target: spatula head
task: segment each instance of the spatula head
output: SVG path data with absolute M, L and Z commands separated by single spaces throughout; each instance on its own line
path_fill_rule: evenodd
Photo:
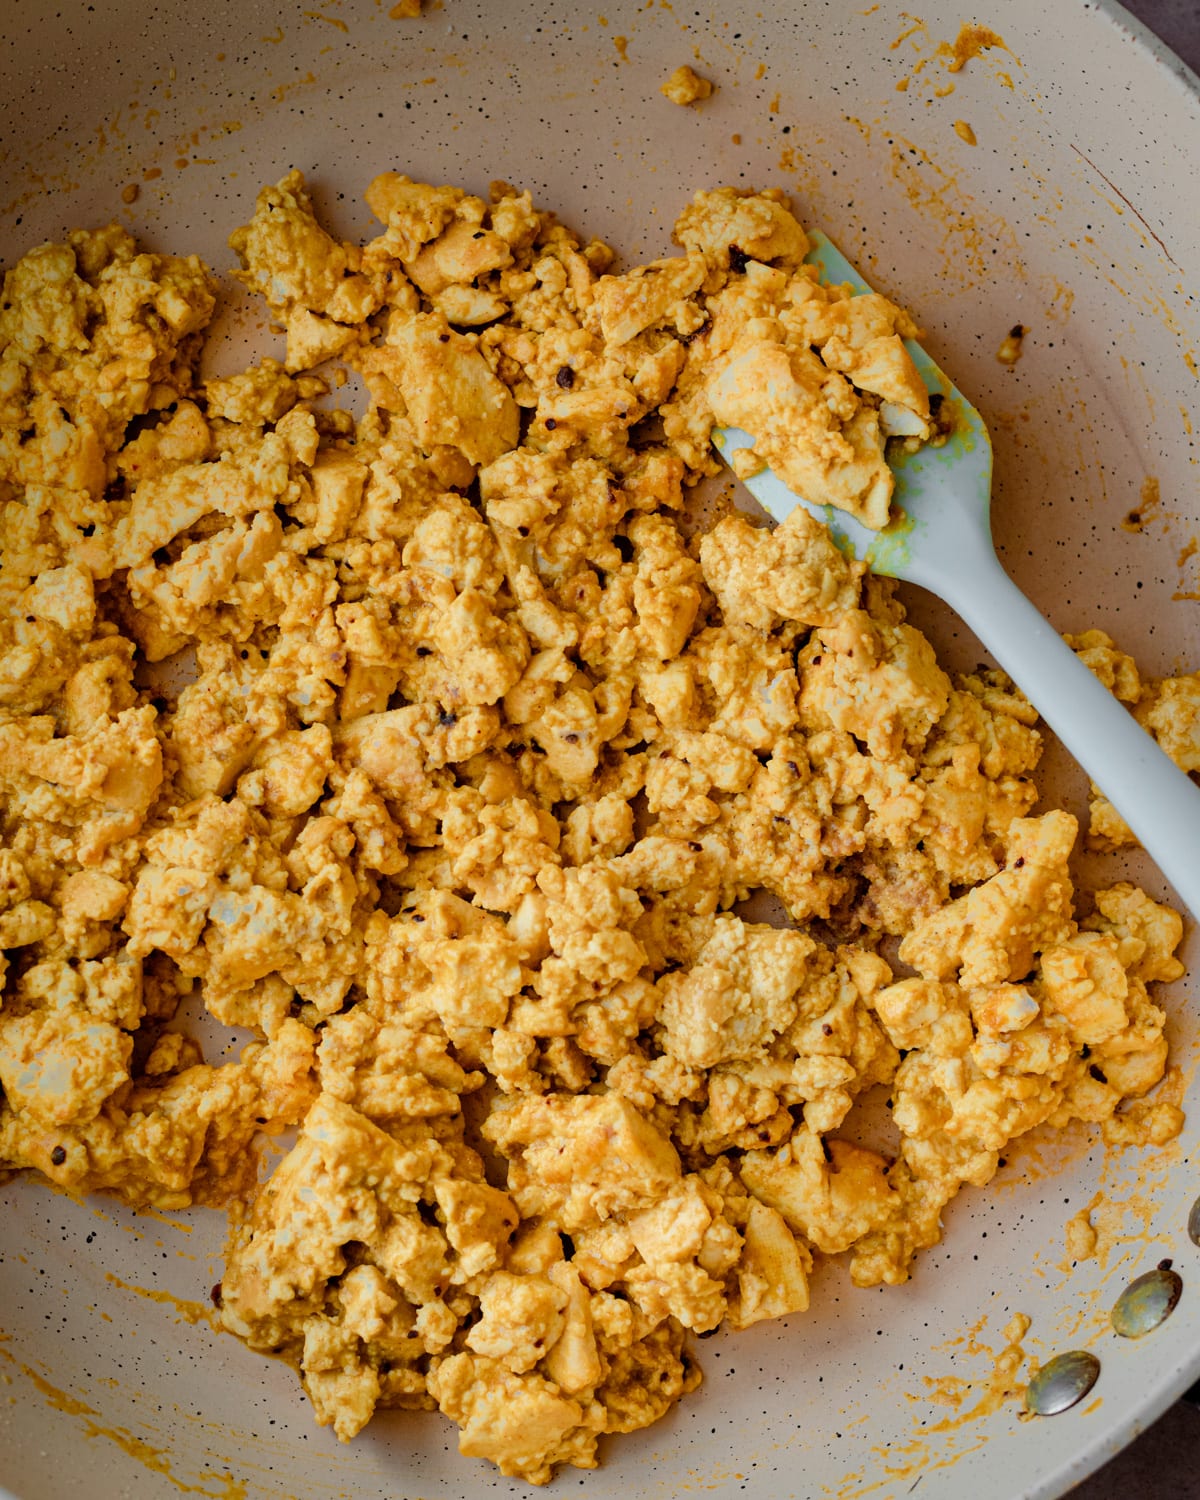
M 985 424 L 979 414 L 915 340 L 904 343 L 932 397 L 941 396 L 939 426 L 950 430 L 944 442 L 924 445 L 912 454 L 895 442 L 888 460 L 896 480 L 889 525 L 877 533 L 833 506 L 813 504 L 790 489 L 768 468 L 742 481 L 766 511 L 780 522 L 799 504 L 826 525 L 840 548 L 864 561 L 878 574 L 925 583 L 955 561 L 945 554 L 955 536 L 961 536 L 965 511 L 988 536 L 992 451 Z M 823 282 L 850 285 L 859 295 L 872 289 L 823 232 L 810 230 L 811 250 L 806 261 L 819 267 Z M 726 461 L 739 449 L 753 446 L 753 436 L 738 428 L 716 428 L 713 442 Z

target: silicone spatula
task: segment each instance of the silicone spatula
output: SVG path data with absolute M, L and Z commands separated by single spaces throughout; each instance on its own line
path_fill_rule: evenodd
M 939 394 L 953 425 L 946 443 L 900 454 L 890 465 L 896 478 L 891 520 L 883 531 L 871 531 L 845 512 L 809 502 L 789 489 L 770 468 L 742 480 L 768 514 L 781 521 L 799 505 L 826 524 L 839 546 L 882 575 L 920 584 L 950 604 L 1028 697 L 1048 725 L 1119 812 L 1193 914 L 1200 918 L 1200 790 L 1084 665 L 1005 572 L 995 555 L 990 523 L 992 448 L 981 416 L 914 340 L 905 345 L 931 394 Z M 823 280 L 864 293 L 871 289 L 826 236 L 814 230 L 808 261 L 819 266 Z M 753 444 L 753 436 L 737 428 L 718 428 L 713 438 L 724 459 Z

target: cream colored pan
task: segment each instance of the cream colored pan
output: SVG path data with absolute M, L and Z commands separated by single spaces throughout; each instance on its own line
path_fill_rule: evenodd
M 667 252 L 670 222 L 697 186 L 779 184 L 880 290 L 914 310 L 932 353 L 984 415 L 996 447 L 995 532 L 1006 566 L 1060 631 L 1104 627 L 1152 673 L 1195 668 L 1200 657 L 1200 494 L 1197 487 L 1200 333 L 1199 83 L 1109 0 L 997 0 L 984 15 L 932 0 L 915 20 L 894 0 L 598 0 L 428 0 L 422 19 L 391 18 L 386 0 L 212 1 L 1 0 L 0 30 L 0 260 L 75 225 L 119 219 L 155 248 L 196 250 L 221 273 L 234 263 L 224 239 L 249 214 L 257 187 L 296 165 L 310 177 L 322 212 L 344 235 L 367 233 L 364 183 L 387 167 L 480 190 L 504 177 L 633 260 Z M 1146 1425 L 1200 1372 L 1200 1250 L 1187 1237 L 1188 1212 L 1200 1191 L 1200 1107 L 1168 1148 L 1109 1156 L 1084 1130 L 1017 1150 L 989 1189 L 965 1191 L 949 1210 L 946 1237 L 903 1288 L 860 1291 L 829 1266 L 818 1274 L 812 1314 L 700 1345 L 705 1385 L 660 1426 L 610 1444 L 600 1471 L 562 1476 L 554 1490 L 604 1500 L 707 1496 L 1012 1500 L 1059 1495 Z M 0 1189 L 0 1486 L 24 1500 L 73 1495 L 443 1499 L 524 1492 L 479 1462 L 458 1457 L 451 1427 L 436 1416 L 385 1415 L 348 1448 L 314 1425 L 291 1370 L 256 1357 L 205 1322 L 209 1286 L 219 1278 L 224 1217 L 206 1212 L 155 1218 L 13 1182 Z M 1020 1376 L 1062 1351 L 1090 1351 L 1102 1368 L 1089 1397 L 1056 1417 L 1025 1418 L 1020 1400 L 1000 1400 L 1003 1329 L 1016 1312 L 1031 1318 Z M 1184 1283 L 1176 1312 L 1144 1339 L 1118 1338 L 1108 1310 L 1127 1282 L 1169 1256 Z M 907 602 L 950 666 L 973 665 L 981 648 L 945 610 L 914 589 Z M 1190 1079 L 1197 1053 L 1197 981 L 1188 978 L 1168 992 L 1176 1063 Z M 1135 878 L 1158 896 L 1166 887 L 1141 856 L 1083 856 L 1082 882 Z M 668 104 L 658 86 L 683 61 L 717 81 L 717 94 L 698 110 Z M 260 312 L 226 316 L 222 362 L 274 347 Z M 1072 1267 L 1065 1245 L 1067 1220 L 1091 1204 L 1098 1253 Z M 1084 779 L 1051 750 L 1051 788 L 1082 811 Z M 1015 323 L 1028 330 L 1015 367 L 995 356 Z M 985 21 L 1001 40 L 982 48 L 969 20 Z M 1184 958 L 1200 973 L 1195 935 Z

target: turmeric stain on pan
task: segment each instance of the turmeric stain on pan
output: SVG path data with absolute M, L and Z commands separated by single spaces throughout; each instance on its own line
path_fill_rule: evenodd
M 0 1357 L 18 1370 L 42 1394 L 53 1409 L 84 1419 L 84 1436 L 101 1437 L 111 1442 L 150 1471 L 163 1477 L 182 1493 L 191 1493 L 208 1497 L 212 1500 L 247 1500 L 246 1486 L 227 1474 L 203 1473 L 198 1477 L 215 1484 L 217 1488 L 210 1488 L 205 1484 L 188 1484 L 172 1473 L 163 1449 L 153 1447 L 124 1428 L 104 1426 L 93 1420 L 100 1413 L 86 1403 L 53 1385 L 0 1345 Z
M 947 1452 L 947 1443 L 934 1444 L 922 1438 L 915 1438 L 908 1444 L 875 1450 L 875 1460 L 870 1466 L 847 1475 L 835 1491 L 826 1486 L 823 1493 L 832 1500 L 864 1500 L 875 1494 L 885 1500 L 910 1491 L 925 1473 L 951 1468 L 967 1455 L 980 1451 L 992 1440 L 989 1434 L 974 1434 L 975 1440 Z
M 921 1390 L 903 1393 L 916 1412 L 927 1413 L 931 1406 L 946 1408 L 948 1414 L 933 1422 L 925 1420 L 908 1441 L 873 1448 L 870 1463 L 845 1478 L 837 1491 L 825 1491 L 839 1500 L 863 1500 L 872 1494 L 896 1495 L 898 1485 L 908 1486 L 926 1472 L 951 1467 L 969 1454 L 983 1449 L 996 1434 L 980 1429 L 978 1422 L 997 1413 L 1008 1401 L 1014 1401 L 1024 1387 L 1020 1372 L 1027 1355 L 1022 1342 L 1031 1324 L 1027 1317 L 1017 1313 L 1003 1327 L 1000 1348 L 994 1347 L 983 1335 L 989 1319 L 984 1314 L 962 1334 L 950 1338 L 930 1351 L 929 1362 L 935 1364 L 939 1353 L 949 1361 L 970 1362 L 971 1375 L 921 1376 Z
M 1032 1264 L 1048 1287 L 1057 1287 L 1060 1311 L 1050 1327 L 1041 1330 L 1048 1349 L 1083 1346 L 1107 1333 L 1114 1290 L 1140 1270 L 1170 1251 L 1170 1232 L 1163 1227 L 1162 1203 L 1179 1171 L 1182 1150 L 1177 1140 L 1139 1153 L 1135 1168 L 1110 1149 L 1105 1154 L 1099 1185 L 1084 1207 L 1073 1214 L 1064 1227 L 1064 1242 L 1073 1221 L 1085 1222 L 1090 1233 L 1086 1259 L 1095 1262 L 1098 1274 L 1090 1274 L 1088 1288 L 1081 1289 L 1074 1276 L 1075 1262 L 1069 1253 L 1055 1261 L 1039 1253 Z M 1171 1068 L 1152 1096 L 1156 1102 L 1179 1104 L 1187 1094 L 1194 1066 Z
M 21 1362 L 9 1351 L 0 1346 L 0 1357 L 20 1371 L 40 1393 L 46 1397 L 48 1404 L 54 1409 L 75 1416 L 95 1416 L 99 1415 L 93 1407 L 52 1385 L 31 1368 Z
M 928 233 L 937 287 L 971 290 L 994 283 L 997 278 L 1025 281 L 1027 275 L 1016 232 L 1006 218 L 992 211 L 964 187 L 959 172 L 945 169 L 927 149 L 895 131 L 883 117 L 867 120 L 845 113 L 843 123 L 853 128 L 867 144 L 886 142 L 889 152 L 889 174 L 921 222 L 922 234 Z M 819 138 L 802 149 L 784 145 L 777 159 L 778 170 L 790 176 L 815 209 L 816 222 L 821 222 L 817 201 L 828 189 L 836 154 L 836 136 L 826 142 Z M 1037 289 L 1038 301 L 1050 303 L 1062 299 L 1062 317 L 1068 315 L 1071 294 L 1057 282 Z M 858 259 L 869 269 L 876 258 L 868 246 Z M 829 154 L 827 161 L 821 152 L 822 145 Z
M 146 1238 L 146 1232 L 140 1225 L 141 1220 L 151 1220 L 165 1225 L 182 1234 L 191 1235 L 195 1229 L 195 1225 L 186 1221 L 169 1215 L 163 1211 L 155 1208 L 140 1208 L 134 1211 L 135 1224 L 123 1223 L 115 1213 L 107 1212 L 103 1206 L 96 1206 L 89 1202 L 89 1207 L 93 1216 L 140 1241 Z M 162 1248 L 162 1241 L 155 1241 L 157 1248 Z
M 943 42 L 938 45 L 936 55 L 946 60 L 947 71 L 960 72 L 968 61 L 979 56 L 985 50 L 993 48 L 1009 51 L 1002 37 L 989 27 L 976 24 L 963 24 L 953 45 Z
M 1172 595 L 1172 600 L 1200 601 L 1200 575 L 1196 576 L 1193 588 L 1189 589 L 1185 588 L 1186 579 L 1185 570 L 1190 560 L 1200 552 L 1200 537 L 1193 535 L 1179 552 L 1177 563 L 1180 575 L 1179 588 Z
M 931 63 L 941 62 L 946 74 L 959 74 L 970 61 L 991 49 L 999 49 L 1012 54 L 1001 35 L 988 26 L 974 23 L 963 24 L 953 43 L 945 40 L 933 44 L 925 22 L 914 16 L 902 13 L 907 24 L 888 47 L 894 52 L 907 43 L 918 57 L 908 72 L 897 81 L 896 90 L 906 92 L 914 82 L 919 81 Z M 923 79 L 931 88 L 935 98 L 949 97 L 955 90 L 954 78 L 934 82 L 939 75 L 935 74 Z M 1011 89 L 1012 81 L 1008 74 L 996 75 Z
M 966 1378 L 956 1375 L 922 1376 L 925 1396 L 908 1395 L 911 1402 L 926 1401 L 951 1408 L 954 1414 L 922 1428 L 922 1435 L 947 1433 L 979 1418 L 991 1415 L 1020 1390 L 1019 1372 L 1026 1355 L 1022 1342 L 1030 1327 L 1030 1318 L 1018 1313 L 1010 1319 L 1002 1331 L 1003 1344 L 998 1351 L 983 1340 L 982 1334 L 988 1320 L 986 1315 L 973 1324 L 966 1335 L 934 1348 L 932 1355 L 955 1345 L 962 1345 L 960 1352 L 988 1365 L 985 1375 Z
M 1013 228 L 998 215 L 985 211 L 972 194 L 962 187 L 957 175 L 944 170 L 925 149 L 894 134 L 890 142 L 890 173 L 924 222 L 940 227 L 941 235 L 937 250 L 947 277 L 972 285 L 995 280 L 998 260 L 1019 275 L 1023 265 Z M 999 245 L 1002 254 L 994 254 Z
M 1148 524 L 1163 518 L 1160 484 L 1156 477 L 1149 475 L 1142 480 L 1138 505 L 1125 516 L 1121 523 L 1122 529 L 1140 534 Z
M 160 109 L 133 104 L 115 110 L 92 129 L 92 140 L 83 142 L 71 154 L 70 166 L 58 170 L 40 169 L 32 162 L 25 168 L 22 188 L 0 205 L 0 214 L 11 215 L 36 198 L 55 192 L 77 191 L 82 182 L 100 171 L 103 159 L 119 150 L 126 152 L 131 185 L 159 182 L 164 176 L 164 169 L 180 171 L 193 164 L 214 164 L 215 159 L 194 154 L 205 137 L 210 144 L 243 128 L 241 121 L 224 118 L 201 121 L 196 129 L 180 132 L 143 151 L 140 138 L 155 131 L 162 116 Z M 61 164 L 61 151 L 54 161 Z M 128 206 L 134 199 L 124 198 Z M 170 91 L 162 91 L 164 100 Z
M 105 1280 L 112 1285 L 153 1302 L 174 1307 L 183 1321 L 192 1325 L 204 1323 L 220 1331 L 212 1309 L 198 1302 L 180 1298 L 164 1290 L 141 1287 L 124 1281 L 111 1272 L 105 1272 Z
M 939 1353 L 970 1373 L 920 1376 L 920 1389 L 903 1393 L 923 1422 L 909 1441 L 876 1448 L 869 1464 L 846 1477 L 839 1488 L 823 1492 L 840 1500 L 863 1500 L 872 1495 L 892 1495 L 926 1471 L 950 1467 L 968 1454 L 982 1449 L 997 1433 L 983 1430 L 977 1425 L 1017 1399 L 1023 1386 L 1022 1366 L 1029 1357 L 1023 1344 L 1030 1327 L 1028 1318 L 1018 1314 L 1002 1329 L 1003 1346 L 995 1350 L 985 1339 L 986 1316 L 930 1351 L 928 1363 L 935 1367 Z M 1096 1237 L 1089 1253 L 1103 1268 L 1099 1284 L 1081 1296 L 1071 1291 L 1072 1264 L 1041 1265 L 1041 1277 L 1049 1284 L 1057 1270 L 1064 1313 L 1039 1341 L 1053 1347 L 1091 1343 L 1106 1331 L 1114 1281 L 1124 1280 L 1160 1241 L 1154 1226 L 1161 1223 L 1160 1202 L 1170 1174 L 1178 1169 L 1180 1147 L 1171 1142 L 1142 1154 L 1133 1181 L 1120 1181 L 1120 1157 L 1106 1150 L 1099 1188 L 1077 1218 L 1086 1218 Z M 1018 1179 L 1061 1170 L 1062 1161 L 1042 1162 L 1036 1139 L 1011 1145 L 1009 1155 L 1023 1158 L 1017 1165 Z M 1192 1069 L 1171 1068 L 1154 1095 L 1156 1101 L 1178 1104 L 1186 1094 Z M 1096 1147 L 1097 1137 L 1080 1127 L 1067 1150 L 1071 1157 Z M 948 1408 L 947 1414 L 935 1422 L 926 1420 L 931 1408 Z M 1046 1258 L 1035 1256 L 1035 1268 Z
M 349 28 L 346 22 L 339 18 L 327 15 L 319 11 L 307 10 L 302 13 L 306 18 L 323 21 L 335 27 L 345 34 L 349 33 Z

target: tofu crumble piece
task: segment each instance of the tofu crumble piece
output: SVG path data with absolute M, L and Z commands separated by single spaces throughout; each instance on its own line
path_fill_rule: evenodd
M 660 88 L 660 92 L 669 100 L 677 105 L 686 106 L 699 103 L 711 97 L 715 87 L 711 80 L 698 74 L 688 65 L 684 64 L 674 70 Z
M 1143 679 L 1133 658 L 1121 650 L 1107 633 L 1093 628 L 1077 635 L 1067 635 L 1063 638 L 1105 686 L 1132 711 L 1135 718 L 1182 770 L 1193 775 L 1200 773 L 1200 671 L 1157 679 Z M 1091 848 L 1106 852 L 1139 847 L 1136 838 L 1100 789 L 1093 784 L 1090 789 L 1087 843 Z
M 219 1314 L 228 1331 L 295 1366 L 317 1421 L 348 1441 L 382 1408 L 439 1409 L 458 1426 L 460 1450 L 537 1485 L 563 1465 L 595 1467 L 600 1438 L 649 1426 L 700 1382 L 688 1335 L 806 1312 L 815 1260 L 844 1254 L 857 1286 L 903 1283 L 963 1185 L 985 1186 L 1011 1142 L 1036 1125 L 1089 1121 L 1113 1144 L 1169 1140 L 1183 1116 L 1151 1093 L 1166 1068 L 1165 1018 L 1152 986 L 1179 977 L 1180 917 L 1125 881 L 1095 893 L 1080 921 L 1068 869 L 1077 823 L 1059 809 L 1032 816 L 1041 739 L 1032 707 L 999 671 L 947 675 L 887 581 L 867 576 L 803 509 L 773 530 L 732 514 L 699 535 L 681 524 L 691 489 L 716 471 L 712 426 L 733 421 L 760 433 L 755 455 L 811 494 L 882 526 L 890 500 L 889 411 L 930 437 L 929 400 L 901 342 L 916 326 L 884 297 L 822 286 L 804 260 L 809 241 L 782 192 L 700 191 L 674 225 L 679 253 L 629 270 L 502 181 L 484 198 L 387 171 L 366 189 L 380 231 L 364 245 L 339 241 L 321 225 L 299 172 L 265 188 L 230 246 L 285 337 L 248 369 L 202 379 L 199 358 L 216 288 L 196 257 L 145 252 L 116 224 L 32 249 L 5 275 L 0 353 L 0 1169 L 162 1210 L 212 1205 L 231 1215 Z M 1149 681 L 1095 630 L 1070 642 L 1187 770 L 1200 770 L 1196 677 Z M 214 1065 L 176 1021 L 185 1003 L 254 1035 L 238 1060 Z M 886 1088 L 897 1134 L 887 1157 L 856 1140 L 855 1100 Z M 258 1144 L 294 1126 L 295 1143 L 260 1185 Z M 764 890 L 784 907 L 784 928 L 746 919 L 742 903 Z M 350 369 L 366 382 L 364 411 L 329 405 Z M 153 670 L 183 653 L 195 670 L 165 690 Z M 1113 812 L 1096 803 L 1092 837 L 1122 842 Z
M 999 362 L 1010 368 L 1014 367 L 1022 356 L 1024 341 L 1027 331 L 1022 324 L 1014 324 L 999 346 L 996 357 Z

